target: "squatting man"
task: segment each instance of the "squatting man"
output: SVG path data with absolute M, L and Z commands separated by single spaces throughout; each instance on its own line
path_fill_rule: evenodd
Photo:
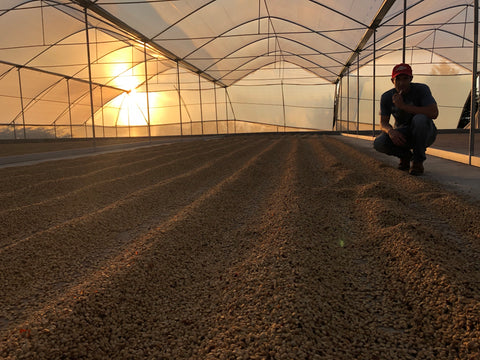
M 407 64 L 402 63 L 395 66 L 392 71 L 391 80 L 395 87 L 381 95 L 380 108 L 380 122 L 382 133 L 374 140 L 374 147 L 377 151 L 400 158 L 399 170 L 408 171 L 413 175 L 421 175 L 424 171 L 423 163 L 426 159 L 425 150 L 435 141 L 437 130 L 433 120 L 438 117 L 438 107 L 427 84 L 413 83 L 412 68 Z M 390 124 L 391 114 L 395 120 L 395 127 Z

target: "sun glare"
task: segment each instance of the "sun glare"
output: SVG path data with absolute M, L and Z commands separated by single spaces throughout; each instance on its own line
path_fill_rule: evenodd
M 139 78 L 135 76 L 131 75 L 124 74 L 124 75 L 119 76 L 113 81 L 113 85 L 116 87 L 123 89 L 127 91 L 131 91 L 138 87 L 141 82 Z
M 119 107 L 120 107 L 117 125 L 122 126 L 136 126 L 147 125 L 148 121 L 146 94 L 136 92 L 134 88 L 128 93 L 126 93 L 118 97 Z

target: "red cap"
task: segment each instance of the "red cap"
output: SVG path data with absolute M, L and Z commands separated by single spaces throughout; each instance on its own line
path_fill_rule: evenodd
M 409 64 L 402 63 L 395 66 L 392 71 L 392 79 L 393 79 L 397 76 L 403 74 L 410 76 L 412 76 L 412 70 Z

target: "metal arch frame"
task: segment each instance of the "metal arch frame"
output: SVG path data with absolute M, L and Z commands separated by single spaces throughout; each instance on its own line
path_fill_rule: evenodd
M 240 71 L 242 67 L 243 67 L 249 63 L 261 58 L 266 54 L 263 54 L 255 57 L 247 62 L 232 70 L 223 76 L 222 79 L 229 75 L 229 74 L 234 72 L 236 71 Z M 277 62 L 276 60 L 272 60 L 267 62 L 260 67 L 258 67 L 254 68 L 249 71 L 246 71 L 245 76 L 241 78 L 243 78 L 248 75 L 253 73 L 265 67 L 275 63 Z M 312 71 L 299 65 L 292 61 L 284 60 L 283 59 L 284 62 L 293 64 L 300 67 L 301 68 L 312 73 L 316 76 L 318 76 L 319 75 L 312 72 Z M 240 79 L 231 82 L 231 86 L 237 82 L 242 80 Z
M 267 22 L 268 26 L 268 30 L 269 30 L 271 25 L 271 27 L 275 36 L 274 40 L 274 44 L 280 49 L 280 53 L 279 56 L 280 56 L 282 60 L 284 60 L 281 49 L 280 43 L 278 39 L 278 34 L 276 30 L 273 22 L 271 16 L 269 7 L 267 3 L 267 0 L 264 0 L 265 10 L 267 12 L 268 18 Z M 269 48 L 269 42 L 267 42 L 267 48 Z M 260 0 L 259 1 L 259 5 L 261 4 Z M 260 22 L 260 17 L 258 17 L 258 18 Z
M 350 20 L 359 24 L 366 28 L 368 25 L 361 22 L 357 20 L 352 17 L 348 16 L 347 15 L 330 7 L 315 0 L 308 0 L 308 1 L 325 8 L 342 16 Z
M 295 56 L 300 58 L 315 65 L 316 68 L 322 69 L 328 72 L 332 73 L 332 75 L 336 76 L 336 73 L 332 72 L 327 68 L 321 66 L 315 62 L 302 56 L 292 52 L 283 50 L 272 51 L 263 53 L 250 58 L 234 69 L 231 70 L 221 77 L 221 79 L 225 78 L 225 77 L 234 72 L 247 65 L 247 64 L 272 53 L 281 51 L 287 54 Z M 289 60 L 284 60 L 285 62 L 293 64 L 319 77 L 324 78 L 307 68 L 298 64 L 293 61 Z M 242 78 L 264 67 L 276 62 L 276 60 L 271 60 L 273 61 L 268 62 L 261 67 L 252 69 L 251 71 L 246 73 Z M 231 85 L 241 80 L 241 78 L 231 83 Z M 284 38 L 287 40 L 291 40 L 292 39 Z M 318 55 L 323 55 L 322 53 Z
M 319 52 L 319 50 L 308 45 L 291 38 L 286 37 L 278 35 L 267 35 L 265 36 L 245 44 L 243 46 L 239 47 L 217 61 L 209 65 L 209 66 L 203 70 L 206 71 L 210 69 L 217 64 L 226 59 L 236 52 L 237 52 L 257 42 L 262 41 L 270 38 L 283 39 L 289 41 L 294 42 L 315 52 L 319 55 L 325 56 L 327 58 L 339 64 L 340 66 L 344 64 L 340 61 L 332 57 L 327 53 Z M 327 37 L 325 37 L 335 43 L 340 45 L 349 50 L 353 50 L 346 46 L 347 45 L 342 45 L 335 41 Z M 332 72 L 326 68 L 309 60 L 308 60 L 319 67 L 329 72 Z M 264 54 L 255 56 L 253 58 L 267 54 L 265 52 Z M 248 63 L 248 61 L 246 61 L 242 66 Z M 337 76 L 336 72 L 331 74 Z M 300 24 L 295 24 L 301 27 L 303 27 Z M 237 81 L 241 80 L 240 77 Z M 227 31 L 233 30 L 233 28 Z M 279 18 L 277 19 L 284 20 Z M 247 23 L 241 24 L 243 25 Z M 309 29 L 305 27 L 304 28 Z
M 2 61 L 1 62 L 12 66 L 12 68 L 25 68 L 60 77 L 60 79 L 53 84 L 44 89 L 32 98 L 32 100 L 24 106 L 22 106 L 22 112 L 16 115 L 10 123 L 14 123 L 20 115 L 22 113 L 31 105 L 39 101 L 41 96 L 49 91 L 64 79 L 70 79 L 87 83 L 92 83 L 96 88 L 106 86 L 125 93 L 125 90 L 108 85 L 108 83 L 113 81 L 121 75 L 110 78 L 105 85 L 84 80 L 80 78 L 76 78 L 76 75 L 87 68 L 85 66 L 79 71 L 72 75 L 58 74 L 51 72 L 28 66 L 28 64 L 47 52 L 67 39 L 75 35 L 83 33 L 87 31 L 84 27 L 77 31 L 73 32 L 51 44 L 47 46 L 28 60 L 25 65 L 12 64 Z M 102 58 L 122 49 L 134 47 L 134 40 L 130 39 L 126 36 L 118 32 L 114 32 L 118 28 L 109 29 L 96 26 L 90 26 L 89 29 L 97 29 L 106 33 L 124 43 L 126 45 L 115 49 L 103 55 Z M 49 5 L 52 6 L 65 6 L 69 7 L 74 11 L 80 12 L 77 9 L 73 8 L 66 4 L 57 3 L 54 1 L 55 5 Z M 22 6 L 30 2 L 36 2 L 40 0 L 30 0 L 9 9 L 10 10 Z M 88 93 L 85 93 L 71 103 L 69 107 L 85 97 Z M 141 65 L 145 60 L 136 63 L 124 72 L 129 71 L 135 67 Z M 51 126 L 55 124 L 59 117 L 66 113 L 67 109 L 54 119 L 51 124 Z M 81 19 L 77 18 L 70 13 L 66 13 L 67 16 L 70 16 L 82 23 Z M 146 80 L 137 85 L 140 86 L 148 80 Z M 103 23 L 103 19 L 98 19 Z M 59 8 L 59 11 L 65 12 Z M 52 0 L 44 0 L 48 2 Z M 2 15 L 6 13 L 5 11 Z
M 110 85 L 105 85 L 97 83 L 92 83 L 95 85 L 95 89 L 100 88 L 109 88 L 120 91 L 120 94 L 116 96 L 118 96 L 121 94 L 127 94 L 128 92 L 126 90 L 114 87 Z M 163 71 L 156 72 L 156 73 L 146 77 L 145 81 L 138 84 L 137 88 L 145 84 L 149 80 L 157 76 L 165 71 L 172 70 L 173 67 L 167 69 Z M 88 94 L 87 91 L 72 102 L 72 106 L 73 105 L 85 98 Z M 137 66 L 141 66 L 144 63 L 148 63 L 143 61 L 136 64 L 134 66 L 124 71 L 130 71 L 130 70 Z M 64 113 L 70 109 L 68 109 L 59 114 L 59 115 L 52 124 L 54 124 Z M 74 78 L 68 78 L 71 80 L 79 81 L 78 79 Z M 89 121 L 87 119 L 81 124 L 85 124 Z M 119 76 L 110 79 L 111 82 Z M 107 100 L 105 104 L 106 104 L 113 99 L 109 99 L 111 100 Z M 88 83 L 88 81 L 84 80 L 82 81 Z M 144 116 L 145 120 L 147 118 Z M 127 47 L 121 48 L 123 49 Z M 123 99 L 122 102 L 123 105 Z M 148 120 L 147 123 L 148 126 Z M 111 53 L 106 53 L 109 54 Z
M 61 3 L 56 0 L 28 0 L 23 3 L 6 10 L 0 14 L 0 16 L 4 15 L 11 11 L 28 3 L 42 1 L 48 4 L 43 7 L 52 7 L 68 16 L 73 18 L 79 22 L 80 24 L 84 25 L 83 12 L 71 5 L 72 4 L 76 4 L 74 0 L 70 0 L 72 3 Z M 116 30 L 123 30 L 121 27 L 115 26 L 106 22 L 104 17 L 98 17 L 91 15 L 90 16 L 103 23 L 110 26 Z M 121 33 L 105 28 L 104 31 L 113 33 L 117 35 Z M 129 36 L 129 32 L 125 31 L 126 35 L 122 35 L 125 39 L 132 40 Z M 74 32 L 63 38 L 60 41 L 64 40 L 77 32 Z M 63 8 L 68 8 L 72 10 L 72 13 L 66 12 Z M 84 27 L 82 27 L 80 31 L 84 31 Z M 79 17 L 74 16 L 75 14 L 79 14 Z M 97 26 L 96 28 L 103 29 Z M 77 4 L 78 7 L 82 5 Z M 58 43 L 54 43 L 53 46 L 57 44 Z
M 466 9 L 472 6 L 467 4 L 463 4 L 461 5 L 454 5 L 429 13 L 418 18 L 414 20 L 407 24 L 407 28 L 409 26 L 416 26 L 415 23 L 419 21 L 435 14 L 455 8 L 461 7 L 462 8 Z M 393 34 L 393 33 L 397 32 L 401 30 L 401 25 L 394 25 L 398 28 L 393 31 L 394 32 L 389 33 L 389 34 L 377 39 L 377 42 L 381 41 Z M 448 23 L 444 23 L 438 27 L 427 30 L 425 31 L 430 31 L 439 30 L 447 32 L 446 30 L 441 30 L 441 26 L 448 25 Z M 451 32 L 451 34 L 452 34 L 465 40 L 469 40 L 468 38 Z M 385 26 L 386 23 L 383 24 L 379 26 Z M 426 25 L 422 25 L 422 26 L 426 26 L 429 24 L 424 24 Z M 401 14 L 397 15 L 398 16 Z
M 62 38 L 53 43 L 52 43 L 47 46 L 41 51 L 31 58 L 24 64 L 19 66 L 28 67 L 29 62 L 30 63 L 56 46 L 60 46 L 62 42 L 75 35 L 80 34 L 86 31 L 86 28 L 82 28 L 77 31 L 73 32 Z M 126 46 L 118 48 L 104 55 L 112 54 L 114 52 L 124 48 L 134 46 L 128 40 L 133 41 L 125 36 L 121 35 L 121 34 L 105 28 L 93 26 L 88 29 L 98 29 L 107 33 L 119 35 L 125 38 L 123 40 L 119 38 L 119 41 L 124 42 Z M 61 75 L 59 76 L 71 78 L 77 80 L 81 80 L 74 77 L 80 72 L 78 72 L 72 75 Z M 40 1 L 38 0 L 29 0 L 28 2 Z M 58 5 L 68 6 L 64 4 L 60 4 Z M 47 73 L 52 73 L 47 71 L 43 71 Z M 51 0 L 42 0 L 45 1 L 53 1 Z M 37 69 L 41 72 L 43 70 Z M 66 14 L 70 16 L 72 14 Z M 82 70 L 86 69 L 84 67 Z
M 459 4 L 457 5 L 453 5 L 442 8 L 437 10 L 438 11 L 431 12 L 413 20 L 409 23 L 406 25 L 410 26 L 414 25 L 414 23 L 439 13 L 453 9 L 457 8 L 461 8 L 463 10 L 462 11 L 467 9 L 472 6 L 469 4 Z M 447 25 L 450 23 L 445 23 L 440 26 Z
M 215 2 L 216 1 L 209 1 L 189 13 L 155 36 L 160 35 L 177 24 L 206 7 Z M 102 9 L 106 13 L 110 14 L 102 8 L 96 1 L 88 0 L 72 0 L 72 3 L 85 7 L 86 6 L 92 10 L 92 6 Z M 340 15 L 363 26 L 366 25 L 330 7 L 313 0 L 307 0 L 328 10 Z M 461 4 L 457 5 L 453 5 L 425 15 L 413 21 L 418 21 L 435 13 L 436 13 L 458 7 L 467 8 L 474 6 L 471 4 Z M 10 9 L 7 9 L 3 14 L 13 9 L 38 1 L 39 0 L 27 0 L 14 6 Z M 45 0 L 46 3 L 52 3 L 56 4 L 51 6 L 69 7 L 69 4 L 56 2 L 55 0 Z M 402 11 L 390 17 L 383 23 L 381 25 L 385 25 L 402 15 Z M 132 33 L 126 30 L 115 22 L 111 22 L 118 29 L 124 30 L 128 35 Z M 104 14 L 96 12 L 100 17 L 100 21 L 111 20 L 110 18 L 105 18 Z M 358 51 L 353 50 L 351 61 L 357 56 Z M 420 4 L 422 2 L 420 1 L 408 7 L 409 10 Z M 394 3 L 395 1 L 386 0 L 382 6 L 382 9 L 386 3 Z M 219 37 L 243 24 L 240 25 L 228 30 L 224 33 L 218 36 Z M 271 18 L 269 17 L 260 17 L 250 21 L 256 21 L 263 18 Z M 277 17 L 271 17 L 285 21 L 290 20 Z M 201 74 L 205 73 L 201 70 L 193 72 Z M 333 41 L 332 39 L 324 35 L 328 40 Z M 302 25 L 290 21 L 292 23 L 300 26 Z M 74 11 L 78 9 L 71 7 Z M 410 22 L 409 25 L 411 25 L 415 22 Z M 318 32 L 311 31 L 314 33 L 319 34 Z M 372 26 L 367 27 L 371 30 Z M 60 7 L 58 11 L 62 11 Z M 67 15 L 73 16 L 71 13 Z M 343 46 L 345 44 L 338 43 Z M 105 31 L 109 31 L 106 28 Z M 117 35 L 121 35 L 118 32 Z M 41 54 L 37 54 L 38 57 Z M 180 63 L 184 63 L 181 60 Z M 212 41 L 217 38 L 210 40 Z M 206 45 L 205 43 L 202 47 Z M 306 29 L 311 30 L 305 27 Z
M 357 56 L 358 56 L 373 34 L 379 26 L 384 17 L 386 16 L 396 0 L 384 0 L 384 1 L 381 7 L 378 11 L 368 28 L 362 37 L 354 51 L 351 53 L 350 57 L 339 74 L 335 83 L 338 83 L 343 76 L 347 72 Z
M 20 3 L 10 8 L 6 9 L 4 9 L 4 11 L 0 13 L 0 17 L 1 16 L 9 12 L 9 11 L 13 11 L 17 8 L 32 2 L 36 2 L 41 0 L 26 0 L 22 3 Z M 1 12 L 1 8 L 0 10 Z
M 429 29 L 421 30 L 417 32 L 407 35 L 407 38 L 411 36 L 417 35 L 422 33 L 424 32 L 439 31 L 462 39 L 468 42 L 473 43 L 473 41 L 467 38 L 465 38 L 457 34 L 443 29 L 439 29 L 435 28 L 436 29 Z M 472 71 L 461 64 L 452 60 L 447 57 L 437 53 L 434 53 L 438 56 L 450 61 L 458 66 L 462 67 L 467 70 Z M 383 50 L 387 47 L 397 42 L 402 40 L 401 38 L 397 38 L 397 39 L 391 41 L 385 44 L 381 47 L 376 49 L 378 50 Z M 415 46 L 417 49 L 429 51 L 434 51 L 434 49 L 430 48 L 424 48 L 419 46 Z M 397 50 L 393 50 L 390 52 L 401 50 L 399 49 L 395 49 Z M 386 37 L 382 38 L 386 40 Z M 366 48 L 364 49 L 370 48 L 370 46 Z M 399 30 L 401 29 L 397 30 L 395 31 L 401 31 Z
M 429 13 L 418 18 L 407 24 L 407 26 L 412 24 L 412 22 L 414 22 L 440 12 L 450 10 L 450 9 L 459 7 L 462 8 L 466 8 L 473 7 L 472 5 L 463 3 L 465 4 L 463 4 L 451 5 L 437 10 Z M 392 16 L 385 20 L 385 22 L 379 24 L 379 27 L 385 26 L 387 24 L 400 16 L 403 16 L 403 11 L 402 11 L 397 14 L 392 15 Z M 407 7 L 407 10 L 410 10 L 421 3 L 423 0 L 418 2 Z
M 152 37 L 150 38 L 153 39 L 154 39 L 170 29 L 173 28 L 181 22 L 197 12 L 215 2 L 217 1 L 215 0 L 210 0 L 210 1 L 197 8 L 181 18 L 173 23 L 169 26 L 168 26 L 159 33 Z
M 64 80 L 71 80 L 86 83 L 89 81 L 70 76 L 66 76 L 49 72 L 44 71 L 37 69 L 24 66 L 18 66 L 12 65 L 12 69 L 16 68 L 24 68 L 48 74 L 61 78 L 48 87 L 43 90 L 38 94 L 33 97 L 26 105 L 22 107 L 22 111 L 14 117 L 10 124 L 14 123 L 20 116 L 22 112 L 24 112 L 34 103 L 41 101 L 40 97 L 44 94 L 48 92 Z M 61 112 L 59 114 L 49 125 L 55 125 L 59 118 L 71 110 L 72 107 L 83 99 L 88 95 L 89 91 L 82 94 L 72 101 L 69 101 L 69 105 L 68 108 Z M 95 89 L 100 88 L 110 88 L 118 91 L 121 93 L 127 93 L 128 91 L 106 84 L 100 84 L 93 82 Z M 147 82 L 150 79 L 156 76 L 162 72 L 158 72 L 149 77 L 144 81 L 140 83 L 137 87 L 141 86 Z M 139 66 L 143 64 L 143 62 L 138 63 L 134 66 Z M 85 125 L 88 119 L 80 123 Z M 126 72 L 134 68 L 132 67 L 126 70 Z M 109 81 L 113 81 L 116 77 L 114 77 Z M 4 63 L 2 60 L 0 63 Z M 106 102 L 108 103 L 111 99 Z M 120 49 L 127 48 L 125 47 Z
M 359 57 L 361 52 L 370 48 L 372 44 L 365 46 L 375 30 L 379 27 L 385 26 L 389 22 L 393 21 L 394 19 L 404 15 L 404 10 L 392 16 L 382 23 L 382 21 L 390 9 L 397 0 L 385 0 L 382 6 L 372 22 L 364 36 L 346 64 L 337 81 L 341 78 L 346 71 L 346 68 L 354 64 L 354 61 L 357 56 Z M 461 4 L 459 5 L 452 5 L 427 14 L 413 20 L 406 25 L 407 27 L 412 25 L 416 22 L 433 15 L 434 14 L 449 10 L 456 7 L 467 8 L 472 6 L 469 4 Z M 396 25 L 397 28 L 392 32 L 380 38 L 376 38 L 376 43 L 380 42 L 395 33 L 403 30 L 402 25 Z M 453 35 L 458 36 L 458 34 L 452 33 L 438 28 L 423 30 L 413 34 L 409 34 L 407 37 L 415 35 L 422 32 L 439 30 L 445 32 L 450 33 Z M 381 48 L 376 50 L 380 50 L 387 46 L 405 38 L 401 37 L 393 41 Z M 422 2 L 420 1 L 414 4 L 413 4 L 405 9 L 407 10 L 411 9 L 420 4 Z M 465 40 L 469 38 L 460 37 Z M 447 59 L 449 58 L 443 57 Z
M 229 29 L 213 38 L 183 57 L 184 60 L 189 57 L 199 50 L 237 28 L 255 21 L 266 19 L 270 20 L 275 19 L 287 22 L 308 30 L 313 34 L 316 34 L 323 37 L 332 42 L 351 51 L 355 51 L 344 44 L 333 39 L 325 35 L 318 31 L 316 31 L 291 20 L 274 16 L 267 15 L 269 16 L 257 17 L 237 25 Z M 183 17 L 156 35 L 152 37 L 152 41 L 156 41 L 155 39 L 187 18 L 188 18 L 202 9 L 215 2 L 216 1 L 211 1 L 204 4 Z M 323 4 L 313 0 L 308 0 L 311 2 L 323 7 L 360 25 L 366 28 L 368 27 L 367 25 Z M 202 71 L 206 71 L 222 60 L 227 58 L 233 53 L 247 46 L 241 46 L 233 52 L 225 56 L 218 61 L 213 63 Z M 339 61 L 330 57 L 326 54 L 321 54 L 335 61 Z M 276 40 L 278 35 L 276 33 L 275 35 Z M 300 45 L 306 46 L 304 43 Z M 241 78 L 237 80 L 238 82 Z
M 48 93 L 55 87 L 64 80 L 65 80 L 65 77 L 61 77 L 48 86 L 46 87 L 36 95 L 30 99 L 30 101 L 25 104 L 24 105 L 22 100 L 22 107 L 21 111 L 7 124 L 12 124 L 16 122 L 16 121 L 28 108 L 32 106 L 36 103 L 40 101 L 41 101 L 40 97 Z M 19 67 L 16 69 L 21 70 L 22 68 L 23 67 Z M 22 97 L 23 100 L 26 97 Z M 54 122 L 50 123 L 53 124 Z
M 403 16 L 405 10 L 410 10 L 424 1 L 425 0 L 418 0 L 417 2 L 405 8 L 404 6 L 401 11 L 400 11 L 396 14 L 394 14 L 390 17 L 388 17 L 383 24 L 380 20 L 380 24 L 379 22 L 378 27 L 386 26 L 385 25 L 385 24 L 391 21 L 392 21 L 398 17 Z M 384 5 L 387 1 L 392 2 L 391 6 L 392 5 L 398 0 L 388 1 L 390 0 L 385 0 L 385 1 Z
M 457 34 L 446 30 L 440 29 L 434 29 L 429 29 L 421 30 L 417 32 L 407 35 L 407 38 L 416 35 L 420 34 L 424 32 L 439 31 L 458 37 L 472 43 L 474 42 Z M 390 47 L 388 46 L 403 40 L 400 38 L 391 41 L 387 43 L 380 47 L 376 47 L 376 51 L 385 51 L 385 48 Z M 463 68 L 469 71 L 472 71 L 467 68 L 461 64 L 452 60 L 445 56 L 437 53 L 434 53 L 438 56 L 450 61 Z M 420 50 L 430 51 L 434 50 L 430 48 L 425 48 L 417 46 L 414 47 Z M 374 52 L 372 51 L 362 58 L 361 56 L 361 60 L 365 59 L 371 55 Z M 373 47 L 373 43 L 368 46 L 364 48 L 364 51 Z M 387 52 L 389 53 L 401 50 L 400 48 L 392 50 Z M 402 30 L 400 28 L 394 31 L 397 32 Z M 378 40 L 375 45 L 375 47 L 378 46 Z M 388 37 L 383 37 L 383 41 Z M 390 33 L 390 35 L 394 33 Z
M 6 61 L 0 60 L 0 63 L 7 65 L 12 67 L 7 71 L 9 72 L 16 68 L 19 69 L 26 69 L 32 71 L 38 72 L 49 75 L 55 76 L 60 78 L 59 80 L 50 86 L 43 90 L 37 95 L 32 99 L 32 101 L 49 89 L 53 86 L 57 84 L 64 79 L 68 80 L 72 80 L 83 83 L 88 84 L 90 81 L 79 78 L 75 78 L 75 77 L 48 71 L 28 66 L 11 63 Z M 109 85 L 105 85 L 94 82 L 92 83 L 97 87 L 103 87 L 110 88 L 114 90 L 118 90 L 120 92 L 125 92 L 125 90 Z M 17 115 L 15 118 L 19 117 Z
M 220 82 L 209 74 L 205 72 L 174 54 L 168 50 L 162 47 L 138 31 L 119 19 L 91 0 L 70 0 L 78 5 L 95 13 L 107 20 L 124 31 L 132 37 L 132 39 L 137 39 L 141 44 L 146 44 L 153 49 L 170 60 L 180 64 L 185 68 L 195 73 L 199 74 L 207 80 L 218 83 L 222 86 L 226 86 Z
M 343 65 L 340 61 L 329 56 L 326 53 L 318 52 L 318 49 L 313 48 L 309 46 L 304 43 L 299 42 L 293 39 L 281 36 L 275 35 L 268 35 L 264 37 L 259 39 L 257 39 L 243 46 L 236 49 L 231 52 L 226 56 L 215 62 L 210 65 L 204 70 L 208 70 L 222 61 L 227 59 L 233 54 L 241 50 L 258 42 L 266 40 L 272 38 L 282 39 L 293 42 L 304 47 L 309 49 L 315 52 L 319 55 L 324 56 L 337 63 L 340 65 Z M 267 55 L 272 52 L 266 52 L 262 54 L 256 55 L 251 57 L 241 65 L 239 67 L 246 65 L 249 62 L 259 57 Z M 324 67 L 310 60 L 304 59 L 313 63 L 319 68 L 321 68 L 331 73 L 331 71 Z M 301 55 L 295 54 L 288 52 L 289 54 L 296 55 L 303 58 Z M 333 71 L 332 74 L 336 75 Z M 242 80 L 238 79 L 237 81 Z
M 212 0 L 208 2 L 197 8 L 181 18 L 166 28 L 156 35 L 151 38 L 154 39 L 175 26 L 184 20 L 188 18 L 199 11 L 215 2 L 217 0 Z M 334 9 L 324 4 L 319 3 L 318 1 L 312 0 L 308 0 L 308 1 L 313 3 L 337 14 L 361 25 L 364 27 L 367 27 L 367 25 Z M 262 17 L 258 17 L 254 19 L 251 21 L 256 21 L 260 19 Z M 268 19 L 271 16 L 267 16 Z
M 316 31 L 308 27 L 293 21 L 283 18 L 272 16 L 264 16 L 260 17 L 246 21 L 231 28 L 218 35 L 197 48 L 193 51 L 187 54 L 184 58 L 187 58 L 192 55 L 197 51 L 232 31 L 243 26 L 253 22 L 266 19 L 269 20 L 274 19 L 286 22 L 307 30 L 312 34 L 316 34 L 348 50 L 353 51 L 353 49 L 344 44 L 337 41 L 325 35 L 318 31 Z M 228 55 L 223 58 L 226 58 L 230 55 Z M 245 46 L 237 48 L 240 49 Z M 277 33 L 275 36 L 279 36 Z M 260 35 L 259 33 L 255 35 Z
M 22 111 L 25 111 L 31 104 L 42 100 L 39 98 L 44 94 L 48 92 L 54 87 L 58 84 L 64 79 L 68 79 L 86 83 L 91 83 L 88 81 L 75 76 L 80 72 L 78 72 L 71 76 L 64 75 L 55 73 L 24 65 L 17 65 L 0 61 L 0 63 L 5 63 L 11 65 L 13 69 L 15 67 L 20 69 L 23 68 L 35 71 L 54 76 L 58 76 L 59 80 L 55 82 L 51 85 L 41 91 L 36 95 L 24 106 Z M 119 75 L 111 78 L 106 84 L 102 84 L 94 82 L 91 82 L 95 87 L 95 88 L 102 87 L 106 87 L 114 89 L 120 92 L 129 92 L 125 90 L 107 84 L 122 75 Z M 137 66 L 141 65 L 144 62 L 140 62 L 126 70 L 122 74 L 132 69 Z M 111 54 L 118 50 L 127 48 L 127 46 L 117 49 L 105 54 L 104 56 Z M 85 95 L 81 95 L 79 98 L 74 100 L 72 104 L 76 103 L 78 99 L 82 99 Z M 11 122 L 15 122 L 20 115 L 21 114 L 17 114 Z M 55 124 L 59 117 L 57 117 L 51 124 Z M 60 116 L 64 114 L 66 110 L 60 114 Z M 36 56 L 29 61 L 31 61 L 38 56 Z M 145 82 L 143 82 L 138 85 L 140 86 Z M 82 71 L 86 68 L 84 67 Z

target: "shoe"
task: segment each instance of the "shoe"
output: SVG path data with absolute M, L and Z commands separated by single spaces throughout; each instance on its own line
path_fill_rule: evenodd
M 412 162 L 412 165 L 409 171 L 410 174 L 416 176 L 421 175 L 424 173 L 424 169 L 423 164 L 422 162 L 414 162 L 416 161 Z
M 398 169 L 404 171 L 408 171 L 410 168 L 410 156 L 407 157 L 401 158 L 400 157 L 400 162 L 398 166 Z

